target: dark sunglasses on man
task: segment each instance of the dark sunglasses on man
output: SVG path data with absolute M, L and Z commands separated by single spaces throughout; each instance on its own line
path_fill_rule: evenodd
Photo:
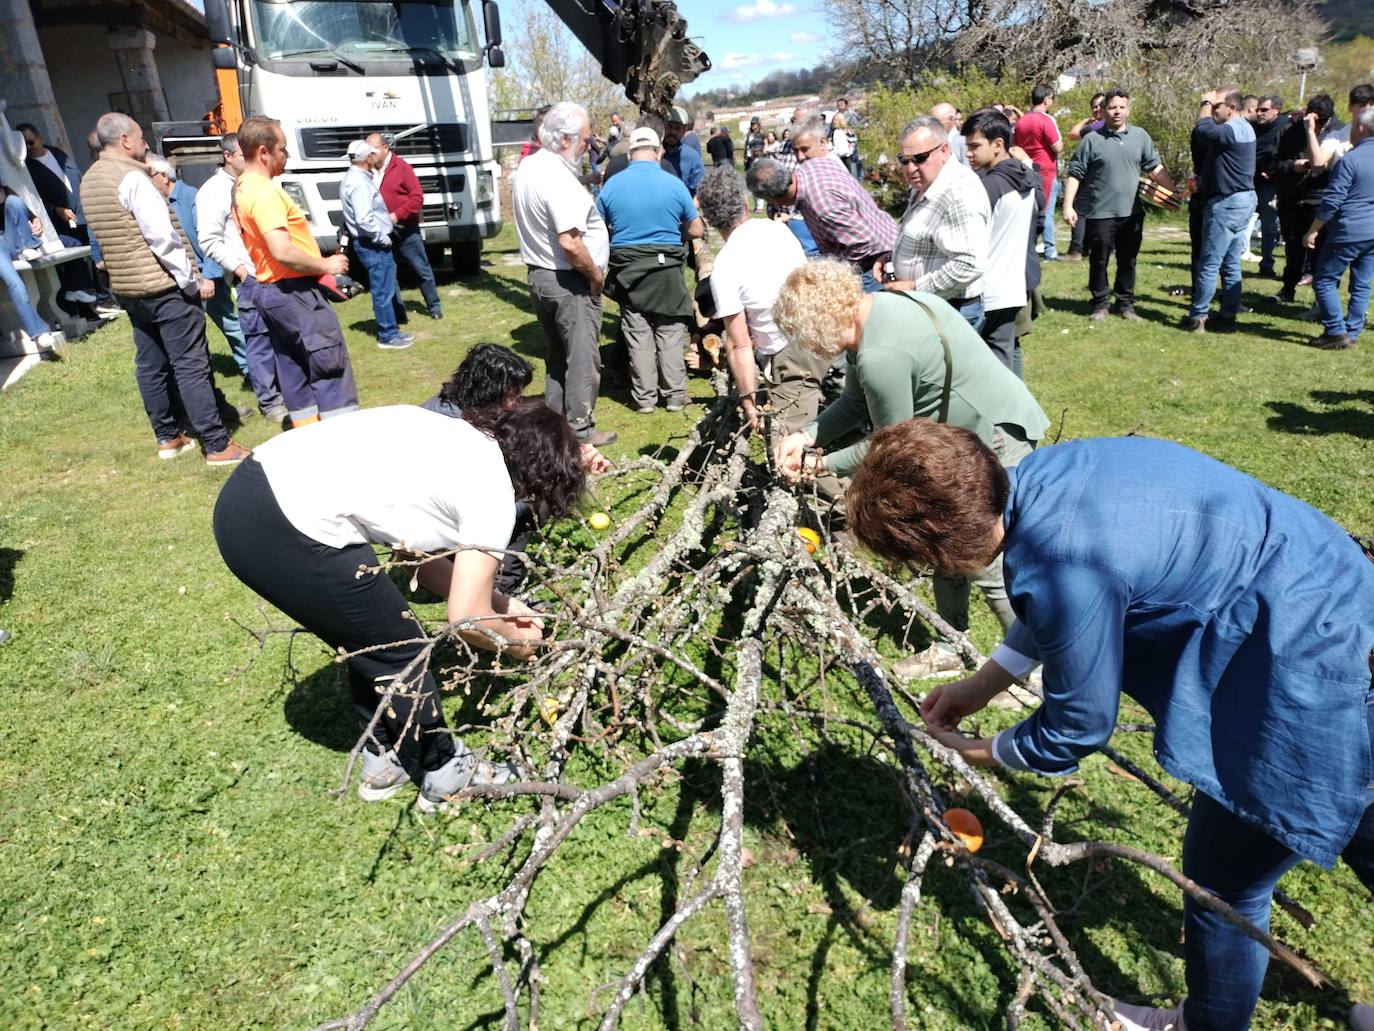
M 919 166 L 924 164 L 930 156 L 940 149 L 945 144 L 940 144 L 923 152 L 913 155 L 899 155 L 897 158 L 898 163 L 904 167 L 913 164 Z

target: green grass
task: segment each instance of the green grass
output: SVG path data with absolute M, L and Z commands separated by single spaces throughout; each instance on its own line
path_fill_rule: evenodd
M 135 388 L 128 326 L 114 323 L 0 396 L 0 624 L 15 635 L 0 651 L 8 730 L 0 764 L 0 1027 L 199 1028 L 306 1026 L 350 1011 L 463 904 L 502 882 L 498 869 L 464 863 L 459 846 L 499 833 L 511 810 L 470 806 L 451 822 L 417 820 L 407 806 L 334 799 L 353 720 L 330 657 L 310 637 L 295 641 L 293 688 L 285 641 L 273 638 L 261 655 L 234 621 L 262 626 L 255 600 L 220 564 L 208 518 L 223 474 L 189 456 L 160 464 Z M 1182 306 L 1166 289 L 1186 279 L 1187 241 L 1167 226 L 1152 234 L 1141 267 L 1140 324 L 1086 321 L 1085 266 L 1049 266 L 1044 289 L 1053 307 L 1026 340 L 1028 382 L 1065 437 L 1137 432 L 1184 441 L 1313 503 L 1350 527 L 1374 528 L 1374 365 L 1369 344 L 1335 355 L 1299 346 L 1315 330 L 1262 300 L 1274 284 L 1251 281 L 1246 332 L 1193 338 L 1171 328 Z M 767 724 L 751 748 L 747 845 L 760 861 L 745 873 L 764 1014 L 773 1027 L 857 1028 L 887 1025 L 887 981 L 904 816 L 886 766 L 861 738 L 839 732 L 831 744 Z M 625 839 L 628 806 L 613 806 L 589 819 L 537 883 L 528 914 L 543 970 L 541 1028 L 594 1027 L 590 988 L 616 979 L 679 896 L 682 856 L 655 837 Z M 538 363 L 540 346 L 509 229 L 490 250 L 486 276 L 445 286 L 445 322 L 412 321 L 420 339 L 406 352 L 376 350 L 365 297 L 340 307 L 365 405 L 424 400 L 477 341 L 509 342 Z M 936 867 L 915 922 L 908 998 L 915 1025 L 932 1028 L 996 1027 L 1015 986 L 1013 969 L 952 872 Z M 1116 864 L 1092 870 L 1087 898 L 1066 925 L 1099 986 L 1131 996 L 1182 994 L 1178 896 L 1158 878 Z M 1374 998 L 1374 918 L 1369 897 L 1344 868 L 1328 874 L 1304 865 L 1284 885 L 1318 917 L 1311 932 L 1276 914 L 1276 930 L 1360 997 Z M 721 915 L 717 910 L 690 924 L 624 1020 L 630 1028 L 728 1027 L 733 1018 Z M 466 935 L 433 962 L 379 1018 L 379 1028 L 497 1027 L 501 1003 L 481 949 Z M 1094 758 L 1059 821 L 1068 837 L 1116 837 L 1177 857 L 1182 823 Z M 701 855 L 717 821 L 717 770 L 691 764 L 644 799 L 644 822 Z M 1272 970 L 1256 1027 L 1334 1027 L 1341 1001 Z M 598 404 L 598 424 L 621 433 L 613 458 L 674 444 L 691 427 L 694 412 L 637 417 L 614 390 Z M 1006 776 L 1005 793 L 1025 813 L 1044 805 L 1051 784 Z M 1060 901 L 1076 898 L 1085 871 L 1045 876 Z M 987 853 L 1018 867 L 1023 850 L 994 833 Z M 864 712 L 846 684 L 828 688 L 838 711 Z M 586 784 L 609 771 L 587 753 L 575 773 Z M 236 437 L 253 446 L 270 432 L 255 418 Z M 1148 742 L 1135 735 L 1124 747 L 1149 768 Z M 980 612 L 975 632 L 990 646 L 992 620 Z M 248 400 L 231 377 L 229 396 Z

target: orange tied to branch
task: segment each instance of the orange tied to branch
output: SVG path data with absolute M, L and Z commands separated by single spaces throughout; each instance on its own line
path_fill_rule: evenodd
M 977 817 L 967 809 L 959 808 L 952 808 L 945 811 L 943 819 L 953 835 L 961 841 L 970 852 L 978 852 L 984 841 L 984 829 Z

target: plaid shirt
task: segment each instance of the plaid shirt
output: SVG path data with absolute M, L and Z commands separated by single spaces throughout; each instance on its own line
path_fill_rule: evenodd
M 981 295 L 988 256 L 990 206 L 986 190 L 975 172 L 956 161 L 948 160 L 935 182 L 925 193 L 911 200 L 902 218 L 893 257 L 893 265 L 898 281 L 914 281 L 916 291 L 933 293 L 947 299 L 961 300 Z
M 897 238 L 897 223 L 879 208 L 865 189 L 833 154 L 798 163 L 794 178 L 797 194 L 797 205 L 822 254 L 837 257 L 869 268 L 873 259 L 890 254 Z

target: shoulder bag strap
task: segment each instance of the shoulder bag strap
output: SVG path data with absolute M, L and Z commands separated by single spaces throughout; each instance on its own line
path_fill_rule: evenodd
M 952 387 L 953 369 L 952 353 L 946 334 L 931 308 L 917 297 L 904 291 L 898 291 L 901 295 L 916 303 L 925 312 L 937 334 L 943 350 L 945 371 L 941 400 L 938 412 L 937 421 L 942 424 L 947 422 Z

